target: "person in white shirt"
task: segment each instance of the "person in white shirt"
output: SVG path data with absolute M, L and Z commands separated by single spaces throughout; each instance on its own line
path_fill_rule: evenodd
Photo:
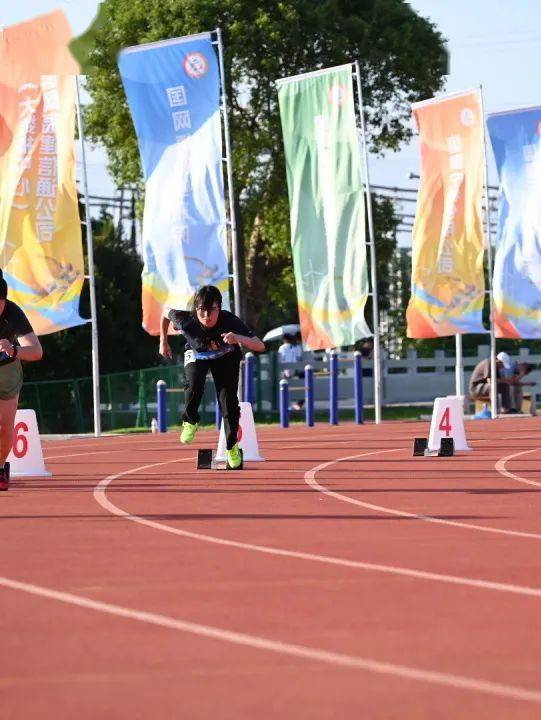
M 301 361 L 302 357 L 302 347 L 296 343 L 295 337 L 288 335 L 284 335 L 284 342 L 278 347 L 278 355 L 281 363 L 293 363 Z
M 298 344 L 295 337 L 287 334 L 284 337 L 284 342 L 278 347 L 278 356 L 281 364 L 297 363 L 301 361 L 303 355 L 302 346 Z M 282 371 L 282 377 L 288 379 L 293 377 L 304 378 L 304 371 L 294 370 L 287 368 Z M 292 409 L 297 410 L 301 410 L 304 405 L 304 399 L 299 399 L 292 404 Z
M 524 382 L 523 378 L 527 375 L 534 369 L 534 365 L 524 362 L 520 363 L 510 357 L 508 353 L 504 352 L 500 352 L 496 357 L 503 365 L 501 372 L 502 377 L 506 378 L 510 386 L 509 389 L 510 393 L 511 407 L 517 413 L 521 412 L 523 396 L 523 387 L 528 386 L 534 386 L 536 382 Z

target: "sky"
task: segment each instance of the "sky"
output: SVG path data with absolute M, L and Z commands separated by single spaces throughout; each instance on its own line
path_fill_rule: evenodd
M 415 0 L 410 4 L 422 16 L 434 23 L 447 40 L 450 53 L 450 71 L 444 92 L 454 92 L 482 85 L 486 112 L 490 112 L 541 104 L 541 85 L 538 78 L 541 66 L 541 0 Z M 67 13 L 75 36 L 84 31 L 95 15 L 98 0 L 18 0 L 14 3 L 3 0 L 0 12 L 0 25 L 10 25 L 60 7 Z M 372 184 L 414 188 L 417 182 L 408 178 L 409 172 L 418 173 L 418 143 L 415 137 L 411 143 L 396 153 L 388 153 L 383 158 L 370 157 L 370 177 Z M 113 195 L 114 187 L 106 172 L 106 159 L 102 151 L 90 152 L 88 169 L 90 193 L 101 195 Z M 494 185 L 497 181 L 492 159 L 489 152 L 489 182 Z M 401 244 L 407 244 L 410 238 L 402 237 Z

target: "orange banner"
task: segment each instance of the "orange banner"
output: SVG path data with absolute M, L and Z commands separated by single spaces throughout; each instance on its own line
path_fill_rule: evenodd
M 9 287 L 9 298 L 21 306 L 39 335 L 87 322 L 79 317 L 79 298 L 84 279 L 83 255 L 75 176 L 74 127 L 75 101 L 75 75 L 79 70 L 68 49 L 71 31 L 64 13 L 59 11 L 5 29 L 0 35 L 0 264 Z
M 484 241 L 481 210 L 484 187 L 484 125 L 479 91 L 475 90 L 414 104 L 413 112 L 419 131 L 421 151 L 421 172 L 412 247 L 412 293 L 407 311 L 407 335 L 411 338 L 428 338 L 458 334 L 486 332 L 481 321 L 485 290 L 483 271 Z

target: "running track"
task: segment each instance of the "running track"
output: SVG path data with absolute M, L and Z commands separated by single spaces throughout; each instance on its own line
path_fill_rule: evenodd
M 401 423 L 259 429 L 260 450 L 268 462 L 250 464 L 244 472 L 194 471 L 195 449 L 216 444 L 215 433 L 201 433 L 195 446 L 181 447 L 176 435 L 119 436 L 46 442 L 44 451 L 53 479 L 14 481 L 11 491 L 0 494 L 0 717 L 4 720 L 155 718 L 265 720 L 272 718 L 453 719 L 536 719 L 541 717 L 541 417 L 469 423 L 466 430 L 473 451 L 450 458 L 412 458 L 412 437 L 428 433 L 427 423 Z

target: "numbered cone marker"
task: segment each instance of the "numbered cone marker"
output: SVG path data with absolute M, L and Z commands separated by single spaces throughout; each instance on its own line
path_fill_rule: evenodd
M 464 399 L 463 396 L 448 396 L 444 397 L 439 397 L 435 399 L 428 443 L 428 448 L 430 451 L 439 450 L 442 438 L 453 438 L 455 450 L 470 450 L 467 444 L 464 425 L 463 408 Z
M 26 409 L 17 411 L 15 420 L 13 446 L 7 459 L 10 463 L 10 477 L 47 477 L 51 475 L 45 468 L 41 444 L 35 411 Z
M 245 402 L 240 402 L 240 416 L 239 429 L 237 437 L 239 446 L 243 451 L 243 461 L 263 461 L 266 459 L 260 456 L 259 451 L 255 425 L 253 417 L 252 404 Z M 222 419 L 218 444 L 215 461 L 225 461 L 226 444 L 224 426 Z

